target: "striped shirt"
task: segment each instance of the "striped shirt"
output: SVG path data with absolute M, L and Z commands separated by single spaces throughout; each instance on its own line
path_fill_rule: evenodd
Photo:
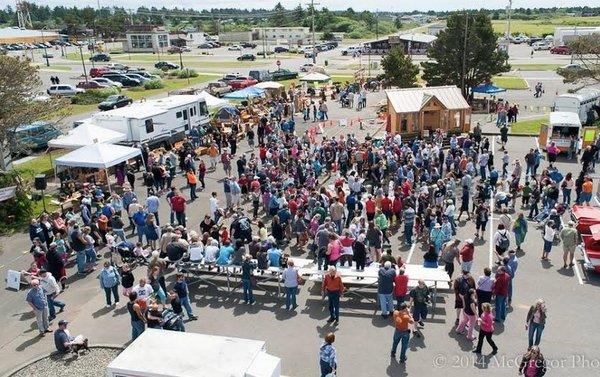
M 319 351 L 319 359 L 329 364 L 332 368 L 336 368 L 337 363 L 337 359 L 335 347 L 328 343 L 324 342 Z

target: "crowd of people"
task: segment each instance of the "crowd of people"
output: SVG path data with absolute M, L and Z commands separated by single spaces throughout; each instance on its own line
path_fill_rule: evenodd
M 402 257 L 391 251 L 392 234 L 402 235 L 402 242 L 407 248 L 418 242 L 426 246 L 419 262 L 426 268 L 445 268 L 455 299 L 455 332 L 477 342 L 474 352 L 481 353 L 485 339 L 495 355 L 499 348 L 493 339 L 495 326 L 504 324 L 515 290 L 519 257 L 531 226 L 542 228 L 544 241 L 541 259 L 550 259 L 555 239 L 561 238 L 564 252 L 564 269 L 572 268 L 577 235 L 572 222 L 563 225 L 562 214 L 573 204 L 590 204 L 593 184 L 587 170 L 597 156 L 591 156 L 588 164 L 577 176 L 557 174 L 556 167 L 542 168 L 540 151 L 533 149 L 520 158 L 512 158 L 505 149 L 509 138 L 501 136 L 502 154 L 494 156 L 491 138 L 483 137 L 478 125 L 470 136 L 444 138 L 438 133 L 428 140 L 418 139 L 404 140 L 400 135 L 386 134 L 385 138 L 360 140 L 352 133 L 315 141 L 310 135 L 283 126 L 287 119 L 276 117 L 276 109 L 259 125 L 258 144 L 254 146 L 254 132 L 245 134 L 252 151 L 239 153 L 236 142 L 212 143 L 206 158 L 194 159 L 191 140 L 184 141 L 184 151 L 145 152 L 141 155 L 149 171 L 144 175 L 145 198 L 134 191 L 134 181 L 121 179 L 122 192 L 109 195 L 96 186 L 84 187 L 79 212 L 55 213 L 32 220 L 29 231 L 34 262 L 26 274 L 32 279 L 27 301 L 35 312 L 40 336 L 49 331 L 49 323 L 67 306 L 55 297 L 67 287 L 66 266 L 74 253 L 78 274 L 91 274 L 100 260 L 97 251 L 105 244 L 112 253 L 99 272 L 100 288 L 105 292 L 107 308 L 117 305 L 125 296 L 134 340 L 148 327 L 185 331 L 183 318 L 196 319 L 184 273 L 169 274 L 179 261 L 203 262 L 218 268 L 231 265 L 240 266 L 244 302 L 250 306 L 258 300 L 253 293 L 253 274 L 274 267 L 282 268 L 286 310 L 297 309 L 296 293 L 303 282 L 290 251 L 313 258 L 319 269 L 326 270 L 321 288 L 329 303 L 329 322 L 336 326 L 340 320 L 340 299 L 347 290 L 337 269 L 352 266 L 361 271 L 367 266 L 379 266 L 378 297 L 382 317 L 392 319 L 395 326 L 391 355 L 401 346 L 400 362 L 406 362 L 409 336 L 421 337 L 431 298 L 428 286 L 421 280 L 410 290 Z M 529 377 L 536 368 L 544 368 L 538 347 L 547 317 L 545 302 L 539 299 L 527 314 L 529 347 L 521 367 Z M 188 228 L 189 206 L 206 187 L 206 174 L 225 174 L 221 189 L 208 193 L 209 209 L 196 229 Z M 483 240 L 491 232 L 497 266 L 474 272 L 475 241 Z M 333 335 L 329 334 L 319 351 L 323 376 L 337 369 Z M 458 229 L 472 223 L 475 230 L 474 238 L 458 239 Z M 172 184 L 181 175 L 189 187 L 189 196 Z M 494 211 L 499 217 L 496 229 L 488 229 L 487 224 Z M 162 206 L 169 207 L 169 219 L 158 217 Z M 124 263 L 113 260 L 119 254 Z M 467 222 L 460 225 L 464 213 Z

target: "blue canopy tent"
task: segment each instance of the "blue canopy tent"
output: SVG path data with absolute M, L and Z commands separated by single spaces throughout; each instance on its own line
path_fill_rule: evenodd
M 258 88 L 254 87 L 248 87 L 244 89 L 243 89 L 233 92 L 228 93 L 223 96 L 224 98 L 233 99 L 237 99 L 242 100 L 250 98 L 264 95 L 265 91 L 265 89 Z
M 486 83 L 473 88 L 472 91 L 473 93 L 494 94 L 507 91 L 506 90 L 506 89 L 495 86 L 494 85 L 490 83 Z

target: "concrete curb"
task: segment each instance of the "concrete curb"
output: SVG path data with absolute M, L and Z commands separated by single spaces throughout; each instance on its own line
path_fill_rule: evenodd
M 508 136 L 523 137 L 536 137 L 539 135 L 537 134 L 531 134 L 513 133 L 509 133 Z M 492 132 L 482 132 L 482 135 L 489 136 L 498 136 L 500 135 L 499 131 L 498 133 Z
M 3 375 L 5 377 L 9 377 L 20 371 L 25 368 L 41 360 L 51 356 L 57 352 L 53 352 L 40 355 L 35 357 L 26 362 L 19 365 Z M 123 346 L 112 344 L 96 344 L 88 347 L 91 349 L 96 348 L 108 348 L 113 349 L 124 350 Z

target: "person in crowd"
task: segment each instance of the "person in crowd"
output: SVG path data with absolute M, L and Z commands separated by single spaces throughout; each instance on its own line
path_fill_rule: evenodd
M 282 273 L 282 277 L 285 290 L 286 298 L 286 310 L 295 310 L 298 306 L 296 301 L 296 297 L 298 289 L 299 282 L 301 282 L 301 278 L 297 270 L 294 266 L 294 262 L 291 258 L 287 260 L 287 266 Z
M 413 334 L 417 337 L 422 337 L 420 329 L 417 325 L 421 326 L 421 328 L 425 326 L 423 320 L 426 319 L 428 312 L 427 306 L 430 300 L 430 295 L 429 288 L 425 284 L 424 280 L 420 279 L 418 281 L 418 285 L 409 292 L 410 299 L 410 303 L 412 307 L 412 314 L 414 321 L 414 327 Z
M 66 353 L 71 352 L 77 354 L 82 349 L 89 350 L 88 345 L 88 339 L 82 335 L 72 336 L 67 328 L 69 322 L 65 320 L 60 320 L 58 323 L 58 329 L 54 333 L 54 338 L 55 346 L 58 352 L 62 353 Z
M 494 331 L 494 318 L 492 313 L 492 309 L 490 303 L 486 302 L 482 304 L 481 303 L 482 311 L 477 321 L 480 328 L 478 338 L 477 346 L 473 352 L 477 354 L 481 354 L 484 338 L 492 348 L 491 354 L 494 355 L 498 352 L 498 348 L 492 338 Z
M 510 276 L 506 271 L 506 269 L 504 266 L 500 266 L 497 271 L 494 283 L 493 282 L 492 293 L 495 298 L 495 303 L 494 307 L 495 311 L 495 322 L 504 323 L 506 316 L 506 310 Z
M 55 307 L 59 308 L 59 313 L 64 311 L 66 304 L 60 301 L 56 298 L 61 291 L 61 289 L 53 275 L 49 273 L 42 267 L 38 272 L 40 285 L 46 295 L 48 307 L 48 321 L 51 322 L 56 318 L 56 314 Z
M 528 341 L 529 347 L 536 346 L 540 344 L 542 333 L 544 329 L 546 321 L 547 315 L 547 311 L 544 299 L 538 299 L 529 309 L 526 319 L 526 325 L 525 327 L 528 332 Z
M 250 254 L 246 254 L 242 263 L 242 276 L 241 276 L 243 291 L 243 296 L 245 304 L 253 305 L 255 302 L 253 294 L 252 285 L 252 275 L 254 270 L 256 266 L 252 261 L 252 257 Z
M 542 354 L 537 346 L 531 346 L 528 350 L 524 355 L 520 363 L 518 371 L 519 375 L 523 374 L 527 377 L 540 377 L 545 375 L 547 370 L 546 362 Z
M 471 288 L 464 297 L 464 306 L 462 312 L 462 316 L 456 329 L 456 332 L 460 334 L 464 334 L 465 329 L 467 328 L 467 336 L 466 336 L 468 340 L 474 340 L 475 338 L 473 334 L 476 320 L 477 316 L 477 302 L 475 289 Z
M 567 224 L 560 232 L 560 239 L 562 243 L 563 251 L 563 260 L 564 262 L 563 269 L 573 268 L 574 264 L 573 261 L 574 253 L 579 241 L 579 236 L 577 231 L 574 226 L 575 224 L 571 219 Z
M 32 309 L 35 316 L 39 335 L 43 337 L 47 333 L 53 332 L 49 329 L 48 306 L 47 296 L 40 285 L 40 281 L 37 279 L 31 279 L 31 287 L 26 296 L 26 301 Z
M 341 277 L 337 272 L 335 266 L 329 266 L 328 271 L 325 275 L 322 285 L 322 291 L 327 295 L 329 303 L 329 312 L 330 316 L 327 322 L 336 325 L 339 323 L 339 311 L 340 299 L 343 295 L 345 289 Z
M 172 291 L 177 294 L 177 298 L 180 304 L 186 311 L 189 320 L 196 320 L 197 318 L 193 313 L 192 306 L 191 308 L 190 302 L 189 291 L 185 276 L 183 273 L 176 273 L 176 281 Z
M 99 279 L 101 288 L 104 290 L 106 298 L 106 307 L 108 308 L 112 307 L 111 292 L 113 297 L 114 297 L 115 305 L 119 305 L 119 296 L 118 289 L 121 282 L 121 276 L 118 271 L 115 267 L 111 265 L 109 261 L 105 261 L 103 265 L 103 269 L 101 270 Z
M 337 355 L 336 348 L 332 345 L 335 341 L 335 334 L 330 332 L 331 333 L 326 334 L 324 340 L 323 344 L 319 347 L 319 363 L 320 367 L 321 377 L 325 377 L 333 375 L 337 372 Z
M 396 275 L 395 269 L 390 261 L 386 261 L 383 267 L 380 268 L 378 274 L 378 296 L 381 310 L 381 314 L 384 319 L 388 318 L 389 315 L 393 313 L 394 308 L 393 301 L 394 282 Z
M 407 360 L 406 354 L 408 347 L 410 336 L 410 325 L 414 323 L 414 320 L 411 315 L 405 302 L 402 302 L 393 313 L 394 323 L 395 328 L 391 352 L 391 357 L 395 359 L 398 344 L 401 343 L 400 363 L 405 363 Z

